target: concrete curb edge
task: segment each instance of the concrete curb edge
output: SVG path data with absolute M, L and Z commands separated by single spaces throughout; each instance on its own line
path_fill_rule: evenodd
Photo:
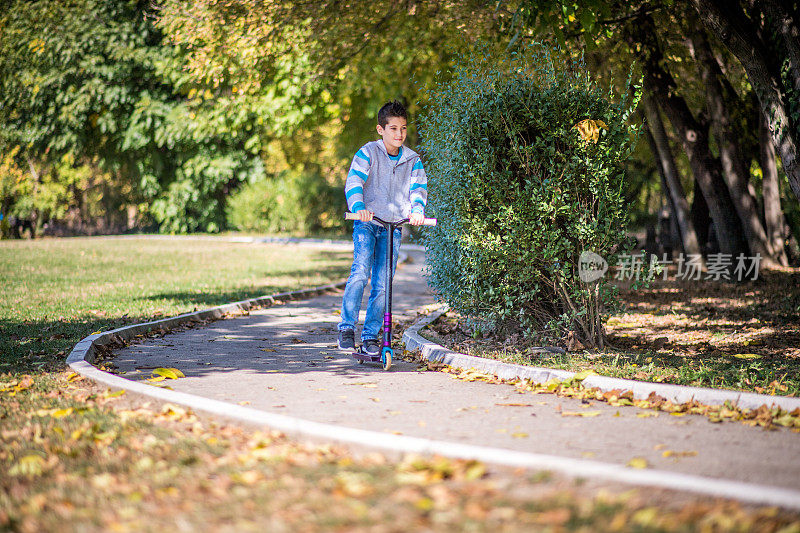
M 763 405 L 780 408 L 789 411 L 800 408 L 800 398 L 792 398 L 745 392 L 647 382 L 596 375 L 591 375 L 581 382 L 588 387 L 596 387 L 603 391 L 620 390 L 631 390 L 636 398 L 646 399 L 652 392 L 676 403 L 684 403 L 692 400 L 709 405 L 719 405 L 729 402 L 741 408 L 756 409 Z M 403 341 L 408 351 L 420 350 L 423 358 L 463 369 L 473 368 L 479 371 L 497 375 L 500 379 L 529 379 L 538 383 L 544 383 L 553 379 L 564 380 L 575 376 L 574 372 L 543 367 L 525 366 L 453 352 L 422 337 L 418 332 L 446 312 L 449 308 L 445 305 L 417 321 L 404 332 Z
M 253 307 L 314 295 L 342 287 L 344 282 L 241 301 L 155 321 L 127 326 L 106 332 L 89 335 L 76 344 L 66 361 L 72 370 L 86 378 L 108 386 L 164 401 L 183 405 L 196 410 L 276 429 L 291 435 L 319 438 L 346 444 L 364 445 L 393 452 L 444 455 L 452 458 L 473 459 L 499 465 L 553 471 L 577 478 L 599 478 L 628 484 L 691 492 L 709 496 L 733 499 L 759 505 L 777 505 L 785 508 L 800 510 L 800 491 L 734 481 L 713 479 L 658 470 L 638 470 L 619 465 L 583 459 L 576 459 L 382 433 L 315 422 L 157 387 L 134 381 L 100 370 L 92 365 L 97 347 L 156 329 L 166 329 L 189 322 L 221 317 L 228 313 L 248 310 Z
M 337 283 L 243 300 L 188 313 L 153 321 L 125 326 L 109 331 L 89 335 L 77 343 L 67 358 L 67 364 L 80 374 L 74 365 L 83 362 L 90 365 L 94 360 L 97 347 L 105 345 L 115 341 L 125 341 L 137 335 L 161 329 L 167 330 L 183 324 L 197 322 L 210 319 L 218 319 L 229 313 L 244 312 L 256 307 L 268 307 L 281 302 L 315 296 L 331 290 L 341 289 L 346 285 L 345 281 Z M 135 383 L 123 378 L 118 378 L 127 383 Z

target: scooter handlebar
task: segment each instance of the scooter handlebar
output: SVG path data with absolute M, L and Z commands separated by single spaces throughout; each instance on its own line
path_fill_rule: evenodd
M 438 220 L 434 218 L 424 218 L 422 225 L 427 226 L 436 226 Z M 360 220 L 360 219 L 357 213 L 347 212 L 349 213 L 345 213 L 345 219 L 348 220 Z M 403 223 L 408 222 L 408 219 L 404 219 Z

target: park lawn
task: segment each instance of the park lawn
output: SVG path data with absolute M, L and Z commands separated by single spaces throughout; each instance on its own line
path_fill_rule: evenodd
M 758 280 L 739 284 L 707 281 L 684 281 L 674 279 L 674 272 L 665 280 L 653 281 L 649 288 L 632 289 L 629 283 L 619 285 L 624 309 L 606 322 L 609 346 L 604 350 L 589 350 L 579 346 L 564 354 L 543 354 L 532 349 L 523 339 L 473 338 L 463 318 L 450 311 L 422 334 L 456 351 L 521 364 L 550 367 L 573 371 L 591 370 L 603 375 L 647 381 L 738 390 L 789 396 L 800 396 L 800 271 L 763 271 Z
M 94 332 L 268 294 L 341 281 L 349 272 L 350 253 L 325 251 L 301 246 L 233 243 L 211 238 L 79 238 L 0 242 L 0 352 L 0 372 L 59 368 L 71 348 L 82 338 Z
M 608 490 L 544 474 L 487 468 L 481 463 L 409 457 L 398 463 L 375 453 L 357 457 L 330 445 L 301 444 L 275 432 L 256 431 L 170 405 L 111 391 L 67 371 L 64 356 L 80 338 L 95 331 L 290 288 L 323 284 L 343 278 L 350 255 L 296 247 L 232 244 L 215 240 L 69 239 L 0 243 L 0 278 L 2 282 L 0 396 L 0 531 L 142 531 L 187 530 L 240 531 L 414 530 L 481 530 L 526 531 L 543 528 L 690 531 L 698 528 L 776 531 L 786 527 L 800 529 L 800 516 L 794 513 L 660 491 L 614 487 Z

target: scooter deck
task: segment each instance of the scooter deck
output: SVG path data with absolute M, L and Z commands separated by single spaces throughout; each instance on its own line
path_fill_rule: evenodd
M 382 364 L 380 354 L 370 355 L 360 349 L 350 353 L 352 357 L 361 363 L 373 363 Z

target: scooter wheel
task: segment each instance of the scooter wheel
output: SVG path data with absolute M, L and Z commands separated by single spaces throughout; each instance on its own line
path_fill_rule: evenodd
M 383 369 L 388 370 L 391 368 L 392 364 L 393 350 L 389 347 L 383 347 L 381 354 L 381 361 L 383 364 Z

